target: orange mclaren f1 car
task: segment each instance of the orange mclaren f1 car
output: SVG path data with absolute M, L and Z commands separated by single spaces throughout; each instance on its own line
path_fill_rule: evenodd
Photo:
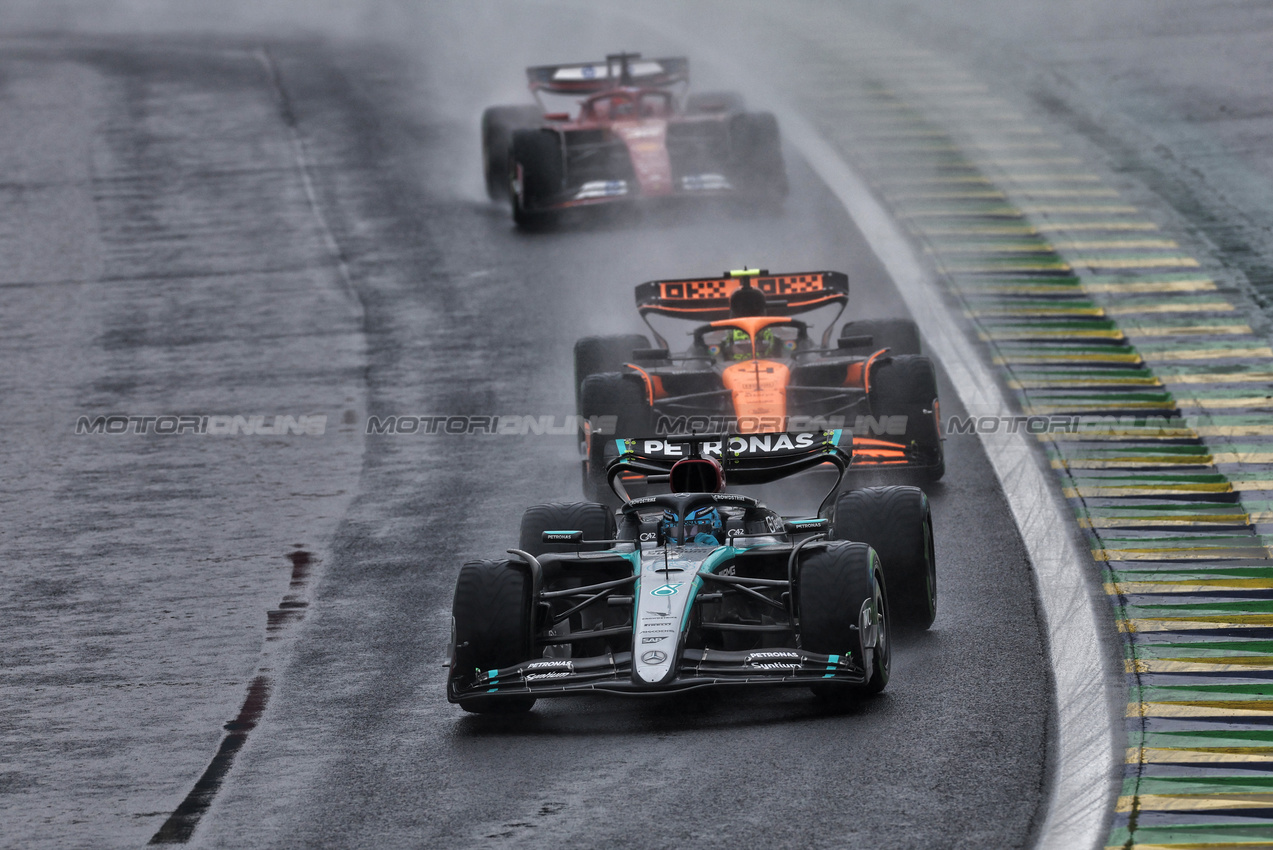
M 841 429 L 854 435 L 853 469 L 906 469 L 934 481 L 945 472 L 936 379 L 932 360 L 920 354 L 919 334 L 913 322 L 904 319 L 846 322 L 833 346 L 831 336 L 848 300 L 848 277 L 835 271 L 771 274 L 765 270 L 728 271 L 723 277 L 649 281 L 636 287 L 637 309 L 658 342 L 652 349 L 646 336 L 640 334 L 583 338 L 574 346 L 576 397 L 582 428 L 584 494 L 599 501 L 608 493 L 603 471 L 622 450 L 618 437 L 683 435 L 721 432 L 764 433 L 810 428 Z M 697 320 L 688 350 L 674 353 L 649 320 L 652 315 Z M 793 316 L 826 307 L 840 308 L 817 340 L 811 334 L 810 325 Z

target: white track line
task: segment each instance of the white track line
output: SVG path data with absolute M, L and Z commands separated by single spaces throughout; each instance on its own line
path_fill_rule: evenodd
M 992 433 L 979 436 L 1006 497 L 1033 565 L 1057 696 L 1057 733 L 1048 809 L 1035 846 L 1039 850 L 1069 850 L 1104 846 L 1117 793 L 1116 753 L 1123 751 L 1114 687 L 1119 680 L 1109 662 L 1101 636 L 1104 631 L 1097 605 L 1106 605 L 1090 573 L 1091 556 L 1074 543 L 1072 513 L 1060 496 L 1057 478 L 1026 434 Z M 1003 415 L 1011 412 L 994 375 L 945 309 L 945 291 L 916 256 L 907 239 L 867 187 L 808 121 L 792 112 L 780 112 L 784 141 L 796 148 L 845 207 L 895 283 L 922 332 L 928 347 L 943 367 L 970 415 Z

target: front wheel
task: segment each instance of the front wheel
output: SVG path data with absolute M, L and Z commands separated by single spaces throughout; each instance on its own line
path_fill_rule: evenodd
M 564 183 L 564 168 L 561 137 L 553 130 L 518 130 L 513 135 L 509 173 L 514 221 L 521 227 L 533 228 L 551 224 L 556 212 L 550 208 L 562 191 Z
M 485 109 L 481 121 L 481 134 L 484 177 L 488 196 L 493 200 L 500 200 L 508 197 L 509 181 L 508 169 L 510 159 L 512 135 L 515 130 L 532 127 L 541 120 L 541 110 L 534 106 L 497 106 Z
M 468 561 L 462 568 L 456 586 L 452 612 L 452 649 L 447 691 L 453 696 L 459 688 L 471 685 L 477 672 L 512 666 L 533 657 L 534 638 L 531 579 L 527 571 L 507 560 Z M 530 710 L 536 701 L 534 697 L 502 697 L 472 696 L 456 700 L 464 710 L 476 713 L 522 713 Z
M 891 670 L 891 639 L 885 579 L 876 552 L 864 543 L 831 542 L 802 554 L 798 570 L 796 597 L 801 647 L 807 651 L 830 655 L 849 655 L 870 674 L 865 684 L 857 687 L 831 682 L 813 686 L 815 695 L 833 697 L 854 693 L 878 694 L 887 685 Z
M 616 534 L 616 525 L 614 513 L 603 505 L 595 502 L 551 503 L 531 506 L 525 510 L 521 522 L 518 548 L 536 557 L 543 554 L 588 551 L 602 551 L 611 547 L 611 543 L 577 544 L 544 543 L 542 535 L 546 530 L 573 530 L 582 531 L 585 540 L 613 541 Z

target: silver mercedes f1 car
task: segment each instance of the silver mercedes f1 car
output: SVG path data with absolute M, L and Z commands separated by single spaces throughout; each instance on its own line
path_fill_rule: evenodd
M 596 503 L 535 505 L 525 512 L 518 546 L 503 559 L 468 562 L 461 570 L 454 596 L 447 698 L 473 713 L 528 711 L 538 698 L 586 693 L 653 694 L 720 686 L 800 686 L 829 697 L 879 692 L 889 680 L 892 625 L 928 628 L 936 614 L 936 578 L 931 514 L 926 496 L 918 487 L 896 486 L 839 491 L 852 455 L 852 435 L 839 431 L 622 439 L 606 477 L 623 504 L 616 512 Z M 839 472 L 815 517 L 785 517 L 751 497 L 725 491 L 725 485 L 760 485 L 825 465 Z M 669 492 L 629 499 L 627 485 L 666 485 Z

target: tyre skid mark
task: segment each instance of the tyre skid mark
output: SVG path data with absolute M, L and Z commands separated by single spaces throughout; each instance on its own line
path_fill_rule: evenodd
M 271 651 L 268 644 L 280 639 L 284 630 L 302 620 L 309 605 L 307 597 L 314 560 L 313 556 L 298 544 L 296 550 L 288 554 L 292 567 L 288 588 L 278 606 L 266 612 L 266 648 L 256 674 L 249 684 L 243 704 L 235 718 L 224 725 L 225 734 L 212 760 L 186 797 L 169 816 L 150 840 L 148 845 L 183 844 L 189 841 L 203 816 L 210 808 L 232 766 L 236 756 L 246 743 L 250 732 L 256 727 L 268 704 L 274 685 L 269 662 Z
M 256 725 L 267 704 L 271 689 L 271 679 L 259 674 L 251 682 L 243 706 L 235 719 L 225 724 L 226 734 L 211 762 L 187 796 L 149 841 L 150 845 L 185 843 L 190 839 L 203 814 L 207 811 L 231 766 L 236 754 L 246 742 L 248 734 Z
M 273 685 L 270 662 L 274 644 L 284 638 L 287 628 L 302 621 L 310 604 L 308 597 L 315 558 L 298 543 L 295 550 L 287 556 L 292 561 L 292 572 L 287 591 L 277 607 L 266 612 L 265 644 L 257 674 L 250 685 L 240 715 L 225 725 L 227 734 L 209 766 L 188 795 L 152 838 L 149 844 L 187 843 L 201 819 L 211 806 L 239 751 L 266 708 Z M 361 299 L 357 295 L 345 254 L 338 243 L 321 206 L 313 177 L 314 163 L 298 127 L 298 119 L 278 65 L 268 49 L 261 47 L 251 54 L 264 73 L 279 110 L 279 116 L 286 129 L 292 153 L 295 173 L 299 176 L 316 225 L 327 252 L 329 261 L 336 271 L 345 295 L 358 314 L 357 325 L 362 326 L 365 312 Z

